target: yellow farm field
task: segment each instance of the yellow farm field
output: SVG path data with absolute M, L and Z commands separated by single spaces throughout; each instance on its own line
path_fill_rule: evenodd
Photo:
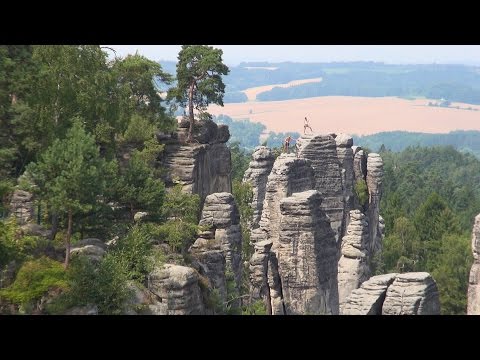
M 480 130 L 480 111 L 426 106 L 432 100 L 424 99 L 408 100 L 392 97 L 373 98 L 363 97 L 329 96 L 285 101 L 255 102 L 227 104 L 223 107 L 215 105 L 210 106 L 208 111 L 214 115 L 224 114 L 236 119 L 243 119 L 248 118 L 252 121 L 262 123 L 267 127 L 267 131 L 284 132 L 294 131 L 303 133 L 303 118 L 307 116 L 314 132 L 323 133 L 336 132 L 363 135 L 386 131 L 400 130 L 413 132 L 444 133 L 455 130 Z M 452 106 L 456 106 L 480 110 L 480 106 L 452 102 Z

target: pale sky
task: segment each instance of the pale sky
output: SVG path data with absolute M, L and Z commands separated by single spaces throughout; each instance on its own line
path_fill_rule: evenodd
M 227 65 L 237 65 L 243 61 L 257 61 L 280 62 L 284 61 L 305 62 L 361 61 L 373 61 L 397 64 L 413 63 L 417 64 L 426 63 L 435 63 L 480 65 L 480 45 L 212 45 L 224 50 L 223 59 Z M 115 49 L 118 55 L 122 57 L 130 53 L 135 53 L 138 49 L 139 53 L 153 60 L 175 60 L 180 49 L 181 45 L 105 45 Z

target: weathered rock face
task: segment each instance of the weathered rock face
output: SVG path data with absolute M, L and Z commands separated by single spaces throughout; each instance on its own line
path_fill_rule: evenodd
M 474 225 L 472 233 L 472 249 L 474 260 L 470 273 L 469 281 L 468 296 L 468 300 L 467 315 L 480 315 L 480 214 L 476 216 Z
M 100 240 L 93 238 L 85 239 L 78 242 L 78 243 L 71 247 L 70 252 L 71 257 L 80 255 L 85 256 L 91 260 L 95 262 L 99 262 L 103 257 L 106 253 L 107 245 Z
M 390 274 L 375 276 L 364 282 L 359 289 L 354 289 L 341 308 L 341 314 L 346 315 L 440 315 L 440 306 L 438 290 L 435 282 L 429 273 L 422 272 L 415 273 Z
M 337 145 L 334 137 L 330 135 L 323 135 L 314 134 L 310 135 L 303 135 L 300 141 L 300 145 L 299 156 L 311 161 L 311 165 L 314 170 L 315 184 L 315 188 L 323 197 L 322 208 L 331 220 L 331 225 L 336 235 L 336 242 L 340 239 L 343 232 L 344 222 L 344 194 L 342 182 L 342 174 L 339 159 L 337 153 Z M 341 140 L 342 146 L 348 143 Z
M 251 204 L 253 211 L 253 215 L 251 225 L 251 229 L 255 229 L 258 228 L 263 208 L 263 203 L 265 198 L 266 188 L 268 176 L 272 169 L 275 159 L 270 149 L 264 146 L 256 147 L 252 155 L 252 159 L 247 170 L 244 175 L 243 182 L 247 182 L 252 185 L 253 195 L 253 199 Z
M 281 216 L 280 223 L 279 245 L 277 250 L 278 266 L 281 284 L 285 314 L 338 314 L 337 261 L 337 250 L 334 232 L 330 226 L 330 222 L 320 206 L 322 199 L 317 190 L 293 193 L 290 197 L 283 198 L 280 203 Z
M 368 263 L 369 258 L 367 249 L 369 241 L 368 223 L 365 215 L 358 210 L 352 210 L 350 213 L 350 222 L 347 228 L 347 234 L 343 237 L 341 247 L 341 257 L 338 263 L 338 280 L 339 302 L 341 307 L 344 304 L 347 298 L 355 289 L 359 288 L 361 284 L 369 278 L 370 274 L 370 269 Z
M 431 275 L 425 272 L 418 272 L 416 273 L 406 273 L 397 275 L 392 285 L 388 287 L 382 310 L 382 315 L 440 315 L 440 309 L 439 294 L 436 284 Z
M 13 193 L 10 204 L 10 211 L 12 215 L 17 219 L 18 224 L 22 225 L 34 220 L 34 211 L 33 194 L 29 192 L 22 190 L 17 189 Z
M 352 149 L 353 139 L 351 136 L 344 134 L 338 134 L 335 139 L 337 147 L 337 153 L 341 168 L 344 203 L 343 232 L 340 237 L 345 236 L 346 227 L 350 221 L 349 217 L 350 211 L 355 208 L 354 190 L 355 177 L 354 172 L 354 154 Z
M 254 244 L 254 253 L 249 262 L 250 297 L 250 301 L 262 299 L 267 306 L 267 313 L 272 313 L 271 305 L 270 292 L 267 279 L 268 275 L 268 268 L 271 246 L 272 248 L 272 241 L 268 240 L 261 241 Z
M 367 215 L 369 224 L 370 242 L 368 249 L 371 255 L 381 250 L 382 243 L 378 241 L 379 237 L 376 235 L 380 232 L 379 227 L 379 214 L 380 202 L 382 194 L 383 170 L 383 161 L 379 154 L 369 153 L 367 161 L 367 172 L 366 179 L 369 195 L 369 201 Z
M 149 274 L 148 281 L 148 288 L 155 296 L 155 304 L 149 306 L 151 313 L 157 315 L 201 315 L 205 313 L 205 309 L 198 281 L 199 281 L 198 275 L 194 269 L 187 267 L 169 264 L 156 268 Z
M 199 225 L 208 228 L 191 247 L 191 252 L 195 258 L 199 261 L 201 268 L 205 270 L 206 276 L 211 280 L 214 287 L 218 286 L 221 293 L 225 295 L 225 270 L 232 271 L 237 288 L 240 289 L 242 272 L 241 256 L 242 240 L 239 211 L 232 194 L 223 192 L 225 193 L 216 193 L 208 195 L 203 208 L 202 215 Z
M 222 125 L 218 126 L 212 121 L 197 121 L 194 136 L 194 142 L 189 144 L 185 142 L 189 129 L 181 127 L 175 133 L 167 135 L 163 134 L 157 134 L 158 140 L 166 145 L 159 162 L 166 169 L 164 180 L 168 187 L 178 183 L 183 185 L 184 191 L 200 195 L 202 205 L 207 195 L 217 192 L 231 192 L 231 152 L 225 144 L 230 136 L 227 126 Z
M 280 212 L 280 200 L 285 197 L 291 196 L 294 192 L 300 192 L 313 189 L 314 183 L 313 170 L 310 161 L 296 157 L 292 154 L 282 154 L 276 160 L 267 181 L 265 197 L 261 219 L 259 224 L 259 228 L 252 231 L 251 239 L 253 243 L 265 240 L 271 240 L 273 243 L 273 249 L 275 249 L 278 243 Z
M 393 273 L 393 274 L 380 275 L 372 277 L 363 283 L 360 288 L 353 290 L 346 301 L 346 303 L 340 306 L 340 313 L 343 315 L 381 315 L 383 303 L 386 297 L 387 289 L 393 282 L 398 274 Z

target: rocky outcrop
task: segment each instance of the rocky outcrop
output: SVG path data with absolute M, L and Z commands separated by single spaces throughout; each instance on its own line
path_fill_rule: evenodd
M 379 224 L 379 214 L 380 202 L 382 194 L 383 170 L 383 161 L 379 154 L 373 153 L 369 153 L 367 160 L 367 172 L 366 179 L 369 195 L 369 200 L 367 214 L 369 224 L 370 242 L 368 249 L 371 255 L 372 255 L 381 250 L 382 243 L 378 240 L 381 238 L 377 235 L 380 233 Z
M 72 258 L 79 255 L 84 256 L 95 262 L 99 262 L 103 257 L 106 253 L 107 245 L 100 240 L 93 238 L 85 239 L 80 241 L 71 247 L 70 251 L 70 255 Z
M 332 228 L 334 230 L 337 243 L 342 236 L 344 225 L 344 194 L 342 176 L 342 172 L 337 151 L 337 144 L 335 138 L 330 135 L 325 135 L 313 134 L 311 135 L 303 135 L 300 141 L 299 157 L 304 158 L 311 161 L 311 165 L 314 170 L 315 185 L 314 189 L 318 191 L 323 197 L 322 208 L 330 219 Z M 345 149 L 349 141 L 340 138 L 340 142 Z
M 206 228 L 190 249 L 191 254 L 197 260 L 200 273 L 205 275 L 211 282 L 213 287 L 218 289 L 225 300 L 226 297 L 226 274 L 232 273 L 238 291 L 241 285 L 242 267 L 241 261 L 242 239 L 240 223 L 240 217 L 238 209 L 232 194 L 223 192 L 225 193 L 216 193 L 208 195 L 205 201 L 199 226 Z
M 199 279 L 198 274 L 193 268 L 169 264 L 155 268 L 148 276 L 148 288 L 155 298 L 155 303 L 149 306 L 150 312 L 155 315 L 201 315 L 205 313 L 205 309 L 199 284 Z
M 347 297 L 365 281 L 370 277 L 369 258 L 367 249 L 369 242 L 369 238 L 368 223 L 365 215 L 358 210 L 352 210 L 350 213 L 350 222 L 348 225 L 346 235 L 343 237 L 341 247 L 341 257 L 338 263 L 338 283 L 339 301 L 341 307 L 345 302 Z
M 267 309 L 271 308 L 271 314 L 284 314 L 284 309 L 280 275 L 278 267 L 278 260 L 276 251 L 279 244 L 280 222 L 280 201 L 285 197 L 291 196 L 294 193 L 313 189 L 314 183 L 313 170 L 308 160 L 298 158 L 293 154 L 282 154 L 276 160 L 267 181 L 265 196 L 261 218 L 258 228 L 253 230 L 251 234 L 251 240 L 253 244 L 269 240 L 272 244 L 271 250 L 268 256 L 268 262 L 267 279 L 270 301 L 267 305 Z
M 355 208 L 354 191 L 354 154 L 352 149 L 353 139 L 351 136 L 344 134 L 338 134 L 335 138 L 337 149 L 337 153 L 341 168 L 344 205 L 343 229 L 342 238 L 345 234 L 346 228 L 350 221 L 349 217 L 350 211 Z
M 283 198 L 280 202 L 281 215 L 279 241 L 278 248 L 276 252 L 284 306 L 286 314 L 338 314 L 337 262 L 337 251 L 335 235 L 330 226 L 330 222 L 321 208 L 322 199 L 318 191 L 313 190 L 291 194 L 292 196 Z
M 227 125 L 218 125 L 210 120 L 202 120 L 196 122 L 194 134 L 192 143 L 186 143 L 188 132 L 188 123 L 181 123 L 179 129 L 173 134 L 157 134 L 158 141 L 166 145 L 160 157 L 160 165 L 165 169 L 164 180 L 167 186 L 181 184 L 185 192 L 199 194 L 202 205 L 207 195 L 218 192 L 232 192 L 231 177 L 231 156 L 229 148 L 225 144 L 230 136 Z
M 265 197 L 267 181 L 275 160 L 274 156 L 270 149 L 264 146 L 256 147 L 252 155 L 252 159 L 247 170 L 244 175 L 243 182 L 247 182 L 252 185 L 253 195 L 253 199 L 251 204 L 253 211 L 253 215 L 251 223 L 251 229 L 255 229 L 258 228 L 263 208 L 263 204 Z
M 64 313 L 64 315 L 83 315 L 81 316 L 90 315 L 98 315 L 98 309 L 96 305 L 92 305 L 90 306 L 78 306 L 67 309 Z
M 33 194 L 29 192 L 22 190 L 16 189 L 13 194 L 11 198 L 10 205 L 10 212 L 16 219 L 18 224 L 23 225 L 34 220 L 34 205 Z
M 480 315 L 480 214 L 475 217 L 475 221 L 472 233 L 472 250 L 473 254 L 474 262 L 471 268 L 469 279 L 468 298 L 467 315 Z
M 431 275 L 425 272 L 419 272 L 415 273 L 406 273 L 397 275 L 392 285 L 388 287 L 385 300 L 383 304 L 382 315 L 440 315 L 440 309 L 439 294 L 436 284 Z
M 363 283 L 360 288 L 353 290 L 346 300 L 345 304 L 340 306 L 340 313 L 343 315 L 382 315 L 382 307 L 387 293 L 387 289 L 393 282 L 398 274 L 392 273 L 394 274 L 389 274 L 374 276 Z
M 254 300 L 262 299 L 267 306 L 267 312 L 268 314 L 272 313 L 271 305 L 270 292 L 268 284 L 268 270 L 270 251 L 273 243 L 269 239 L 264 241 L 256 242 L 254 245 L 254 252 L 249 262 L 250 297 L 250 303 Z
M 253 243 L 265 240 L 271 240 L 273 243 L 273 249 L 275 249 L 278 243 L 280 212 L 280 200 L 291 195 L 296 192 L 300 192 L 313 189 L 314 183 L 313 170 L 310 161 L 301 158 L 297 158 L 292 154 L 281 154 L 276 160 L 267 181 L 265 197 L 261 219 L 259 223 L 259 228 L 252 231 L 251 239 Z
M 343 306 L 341 306 L 341 314 L 346 315 L 440 315 L 440 310 L 439 293 L 435 282 L 429 273 L 422 272 L 415 273 L 390 274 L 375 276 L 364 282 L 359 289 L 353 290 Z

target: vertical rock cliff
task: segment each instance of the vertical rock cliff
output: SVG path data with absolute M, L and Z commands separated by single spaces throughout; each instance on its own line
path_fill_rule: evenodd
M 467 315 L 480 315 L 480 214 L 475 217 L 475 221 L 472 233 L 472 249 L 474 260 L 470 273 L 469 280 L 468 296 L 468 300 Z
M 341 257 L 338 263 L 338 287 L 340 308 L 344 303 L 353 290 L 359 288 L 361 284 L 370 277 L 369 259 L 368 252 L 369 238 L 368 223 L 365 215 L 358 210 L 352 210 L 350 213 L 350 222 L 347 228 L 347 234 L 342 238 L 341 253 Z
M 320 194 L 315 190 L 295 193 L 291 196 L 283 198 L 280 202 L 281 213 L 279 242 L 277 250 L 278 266 L 286 315 L 287 314 L 338 314 L 337 255 L 335 236 L 328 219 L 320 206 L 322 200 Z
M 199 194 L 202 205 L 207 195 L 217 192 L 232 192 L 231 177 L 231 156 L 229 148 L 225 144 L 230 136 L 227 125 L 218 125 L 210 120 L 200 120 L 196 124 L 192 143 L 187 144 L 186 140 L 188 132 L 188 123 L 181 123 L 177 131 L 171 134 L 157 134 L 157 138 L 161 143 L 165 144 L 165 148 L 159 160 L 161 166 L 165 169 L 164 180 L 167 186 L 171 186 L 175 184 L 182 184 L 185 192 Z

